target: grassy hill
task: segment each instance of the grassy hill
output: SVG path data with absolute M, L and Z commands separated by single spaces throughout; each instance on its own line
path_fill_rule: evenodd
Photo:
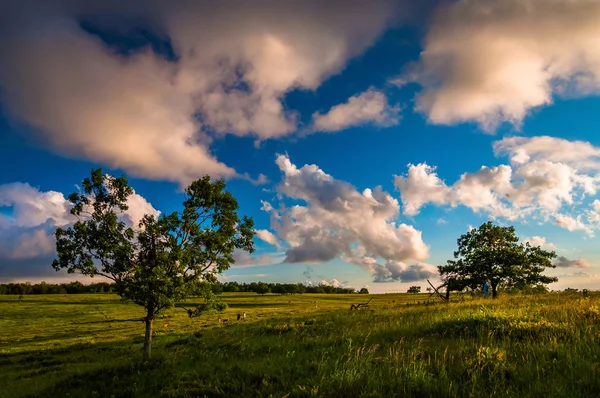
M 14 296 L 0 296 L 0 397 L 52 396 L 91 397 L 182 397 L 186 396 L 231 397 L 292 397 L 315 396 L 348 397 L 434 397 L 457 396 L 600 397 L 600 297 L 552 293 L 538 296 L 511 296 L 492 301 L 480 299 L 425 305 L 427 295 L 304 295 L 282 296 L 247 294 L 225 294 L 225 300 L 230 307 L 219 324 L 216 315 L 190 319 L 182 309 L 173 309 L 156 321 L 152 362 L 140 363 L 144 329 L 140 322 L 110 322 L 144 316 L 136 305 L 121 303 L 117 296 L 107 294 L 26 296 L 21 300 Z M 374 297 L 369 308 L 350 312 L 350 304 L 367 301 L 368 297 Z M 247 320 L 237 321 L 237 313 L 246 312 Z M 181 303 L 191 308 L 193 302 Z

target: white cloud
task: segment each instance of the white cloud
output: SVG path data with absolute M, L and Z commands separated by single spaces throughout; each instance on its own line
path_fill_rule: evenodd
M 0 274 L 0 278 L 7 275 L 12 277 L 41 275 L 54 273 L 50 266 L 52 259 L 55 255 L 55 241 L 54 232 L 57 227 L 66 227 L 77 219 L 70 214 L 71 205 L 61 192 L 52 191 L 44 192 L 26 183 L 17 183 L 0 184 L 0 207 L 9 208 L 8 215 L 0 216 Z M 123 215 L 123 221 L 136 228 L 144 214 L 156 215 L 160 214 L 146 199 L 134 192 L 128 199 L 129 208 Z
M 571 232 L 576 231 L 584 231 L 593 236 L 593 226 L 589 225 L 582 221 L 582 216 L 578 215 L 576 218 L 568 215 L 558 214 L 555 217 L 555 224 Z
M 138 194 L 134 191 L 128 198 L 127 202 L 128 210 L 124 213 L 128 220 L 128 224 L 137 229 L 140 222 L 145 215 L 151 215 L 157 217 L 160 215 L 160 211 L 156 210 L 145 198 Z
M 378 263 L 374 258 L 363 256 L 362 258 L 352 257 L 345 257 L 346 260 L 360 266 L 370 272 L 373 276 L 373 282 L 377 283 L 392 282 L 413 282 L 435 277 L 439 275 L 437 267 L 429 264 L 419 262 L 409 265 L 400 261 L 388 260 L 383 265 Z
M 376 39 L 399 10 L 397 2 L 385 0 L 369 6 L 338 1 L 266 2 L 251 4 L 247 2 L 191 1 L 173 3 L 161 0 L 120 2 L 110 0 L 102 2 L 80 1 L 57 1 L 33 5 L 26 1 L 7 5 L 0 17 L 2 62 L 0 66 L 0 82 L 3 104 L 14 117 L 34 127 L 56 152 L 100 162 L 113 168 L 120 168 L 135 176 L 175 181 L 185 184 L 203 174 L 226 177 L 237 176 L 236 171 L 219 161 L 209 150 L 210 143 L 224 134 L 251 135 L 261 140 L 295 133 L 298 115 L 282 106 L 281 98 L 292 89 L 315 89 L 328 77 L 340 71 L 349 59 L 359 54 Z M 117 34 L 140 28 L 170 42 L 177 58 L 168 61 L 147 48 L 125 55 L 117 54 L 96 36 L 84 31 L 75 16 L 83 16 L 89 24 Z
M 443 218 L 438 218 L 437 220 L 437 224 L 442 225 L 449 223 Z
M 525 137 L 513 136 L 515 137 L 506 137 L 494 143 L 493 148 L 496 156 L 508 154 L 512 164 L 523 164 L 534 161 L 546 161 L 564 164 L 573 168 L 585 171 L 589 170 L 596 171 L 600 170 L 600 148 L 593 146 L 591 143 L 583 141 L 570 141 L 565 139 L 547 136 Z
M 439 178 L 435 172 L 435 168 L 423 163 L 418 165 L 409 165 L 408 176 L 394 176 L 394 184 L 401 194 L 403 206 L 403 213 L 410 216 L 418 214 L 420 208 L 427 203 L 433 203 L 439 205 L 449 203 L 452 190 Z
M 374 89 L 370 89 L 360 94 L 350 97 L 346 103 L 340 104 L 333 107 L 325 114 L 321 114 L 316 111 L 313 115 L 313 124 L 312 129 L 316 131 L 333 132 L 368 123 L 382 127 L 387 127 L 398 124 L 400 120 L 400 106 L 390 106 L 387 98 L 385 94 Z
M 245 267 L 249 266 L 270 265 L 274 263 L 273 257 L 268 253 L 264 253 L 258 256 L 253 256 L 247 252 L 240 250 L 236 249 L 233 254 L 234 262 L 231 267 Z
M 306 282 L 307 285 L 312 286 L 316 286 L 320 285 L 325 286 L 332 286 L 338 288 L 352 288 L 352 287 L 348 281 L 341 282 L 334 278 L 330 280 L 327 280 L 323 279 L 317 282 L 309 281 Z
M 274 246 L 279 247 L 280 247 L 280 244 L 277 237 L 274 234 L 267 230 L 262 229 L 260 230 L 256 230 L 256 236 L 260 239 Z
M 556 250 L 556 246 L 552 243 L 551 242 L 547 242 L 545 237 L 535 236 L 532 237 L 523 239 L 523 242 L 529 243 L 531 246 L 535 246 L 543 248 L 543 249 Z
M 283 179 L 276 189 L 282 197 L 303 202 L 289 207 L 282 201 L 277 208 L 267 202 L 263 202 L 263 210 L 271 214 L 271 226 L 289 247 L 286 253 L 285 263 L 313 263 L 333 260 L 341 255 L 344 260 L 357 264 L 375 275 L 376 267 L 363 265 L 362 261 L 382 259 L 388 262 L 379 267 L 387 268 L 401 262 L 422 261 L 428 257 L 429 249 L 422 239 L 421 232 L 408 225 L 395 223 L 400 211 L 398 201 L 378 187 L 373 190 L 365 189 L 361 194 L 349 183 L 337 180 L 314 165 L 306 165 L 301 168 L 296 167 L 286 155 L 277 157 L 277 164 L 283 173 Z
M 552 103 L 554 95 L 581 96 L 600 92 L 600 48 L 597 44 L 600 33 L 600 3 L 594 0 L 459 0 L 441 8 L 434 18 L 426 37 L 420 60 L 404 78 L 420 81 L 424 91 L 418 95 L 416 109 L 426 113 L 432 123 L 449 124 L 466 121 L 475 121 L 488 131 L 494 130 L 500 122 L 520 123 L 531 108 Z
M 26 183 L 17 182 L 0 185 L 0 207 L 12 207 L 11 223 L 16 226 L 21 227 L 34 227 L 49 222 L 57 226 L 61 226 L 69 223 L 72 218 L 68 212 L 70 207 L 68 202 L 65 198 L 62 193 L 54 191 L 40 192 L 37 188 L 33 187 Z
M 561 268 L 589 268 L 590 264 L 585 260 L 580 258 L 575 260 L 570 260 L 563 256 L 559 256 L 554 262 L 553 264 Z
M 511 165 L 501 165 L 493 167 L 484 166 L 476 172 L 462 174 L 459 180 L 449 186 L 438 177 L 435 168 L 425 164 L 409 165 L 407 174 L 403 176 L 395 176 L 394 183 L 400 194 L 402 200 L 404 213 L 412 216 L 418 214 L 421 208 L 428 203 L 453 206 L 463 205 L 475 211 L 484 213 L 493 218 L 502 218 L 510 220 L 525 219 L 535 217 L 547 221 L 553 219 L 556 224 L 571 231 L 582 230 L 592 235 L 594 229 L 600 228 L 600 216 L 593 210 L 595 201 L 590 209 L 583 209 L 581 205 L 585 198 L 596 194 L 600 186 L 600 165 L 594 166 L 600 149 L 593 147 L 590 143 L 575 142 L 549 137 L 514 137 L 502 139 L 493 144 L 496 155 L 510 154 Z M 574 208 L 579 214 L 564 214 L 567 208 L 572 212 Z

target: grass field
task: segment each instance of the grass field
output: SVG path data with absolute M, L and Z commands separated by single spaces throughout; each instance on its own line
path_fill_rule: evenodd
M 424 305 L 427 295 L 375 295 L 369 308 L 350 312 L 350 304 L 366 301 L 366 295 L 329 295 L 261 296 L 250 293 L 224 295 L 230 309 L 221 317 L 228 321 L 218 324 L 216 315 L 190 319 L 182 309 L 172 309 L 154 323 L 153 361 L 141 363 L 143 323 L 109 322 L 105 320 L 142 317 L 142 310 L 134 305 L 121 303 L 115 295 L 70 295 L 26 296 L 20 302 L 16 296 L 0 296 L 0 397 L 46 396 L 51 397 L 180 397 L 187 396 L 230 397 L 290 397 L 313 396 L 346 397 L 445 397 L 449 396 L 600 397 L 600 297 L 583 298 L 577 294 L 551 294 L 536 296 L 511 296 L 492 301 L 479 299 L 447 304 Z M 236 314 L 245 311 L 246 321 L 236 321 Z

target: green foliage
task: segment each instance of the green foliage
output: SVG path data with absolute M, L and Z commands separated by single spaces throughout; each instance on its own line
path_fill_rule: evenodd
M 263 294 L 269 293 L 271 292 L 269 287 L 266 283 L 260 282 L 259 281 L 258 286 L 256 292 L 256 293 L 265 295 Z
M 539 247 L 521 243 L 515 233 L 514 227 L 503 227 L 495 225 L 490 221 L 462 235 L 458 240 L 458 250 L 454 252 L 455 260 L 449 260 L 446 265 L 438 266 L 441 277 L 449 284 L 450 290 L 462 290 L 465 286 L 474 289 L 488 281 L 492 288 L 492 296 L 496 298 L 499 285 L 510 288 L 516 285 L 530 286 L 558 281 L 556 277 L 549 277 L 542 274 L 546 268 L 555 268 L 551 261 L 557 255 L 552 251 L 546 251 Z
M 228 305 L 223 301 L 214 293 L 213 284 L 206 283 L 202 283 L 202 285 L 200 288 L 200 296 L 204 299 L 204 303 L 198 305 L 194 310 L 188 309 L 187 311 L 190 318 L 197 317 L 203 315 L 208 315 L 216 313 L 223 313 L 228 309 Z
M 146 338 L 149 348 L 152 331 L 152 320 L 164 310 L 198 291 L 203 281 L 211 282 L 216 281 L 215 275 L 227 269 L 234 261 L 233 256 L 234 248 L 253 252 L 253 220 L 246 217 L 240 220 L 237 213 L 238 204 L 234 197 L 225 190 L 225 182 L 221 180 L 212 181 L 206 176 L 193 182 L 185 191 L 185 198 L 182 211 L 162 215 L 158 218 L 151 215 L 145 215 L 138 226 L 128 226 L 123 220 L 124 213 L 128 210 L 127 199 L 133 192 L 125 176 L 117 178 L 103 173 L 101 169 L 92 170 L 91 177 L 83 180 L 81 193 L 73 193 L 68 197 L 73 206 L 70 212 L 79 219 L 72 227 L 56 229 L 56 245 L 58 257 L 52 265 L 56 270 L 65 269 L 70 273 L 78 273 L 93 277 L 99 275 L 112 280 L 118 293 L 121 297 L 145 308 Z
M 408 289 L 407 293 L 416 294 L 420 293 L 421 291 L 421 287 L 419 286 L 412 286 Z
M 369 290 L 365 287 L 364 287 L 360 289 L 359 294 L 369 294 Z

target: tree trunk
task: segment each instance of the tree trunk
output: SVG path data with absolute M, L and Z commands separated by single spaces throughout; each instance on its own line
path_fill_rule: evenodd
M 146 321 L 146 328 L 144 344 L 143 354 L 143 358 L 144 362 L 149 360 L 151 355 L 152 333 L 152 325 L 153 319 L 147 316 Z
M 497 298 L 497 284 L 491 284 L 492 288 L 492 296 L 493 298 Z
M 448 287 L 446 290 L 446 301 L 449 301 L 450 297 L 450 290 Z

